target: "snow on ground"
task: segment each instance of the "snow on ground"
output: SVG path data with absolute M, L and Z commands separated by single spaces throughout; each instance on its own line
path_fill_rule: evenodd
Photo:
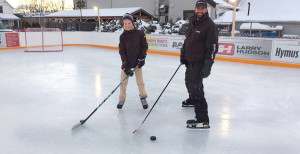
M 300 14 L 300 9 L 297 7 L 300 5 L 300 1 L 296 0 L 291 0 L 288 2 L 284 2 L 280 0 L 265 0 L 261 1 L 257 0 L 241 0 L 241 2 L 237 6 L 241 9 L 237 12 L 236 17 L 236 21 L 241 22 L 299 22 L 300 20 L 300 16 L 299 16 L 295 14 Z M 226 11 L 222 16 L 215 20 L 213 21 L 218 22 L 223 22 L 225 23 L 232 22 L 233 12 L 234 11 Z M 248 17 L 248 10 L 249 4 L 247 3 L 250 3 L 250 12 Z
M 268 31 L 277 30 L 282 30 L 283 28 L 283 26 L 277 25 L 279 26 L 274 26 L 272 27 L 268 25 L 257 23 L 252 23 L 252 26 L 251 23 L 243 23 L 242 25 L 241 23 L 240 29 L 243 30 L 250 30 L 248 29 L 257 30 L 270 30 Z

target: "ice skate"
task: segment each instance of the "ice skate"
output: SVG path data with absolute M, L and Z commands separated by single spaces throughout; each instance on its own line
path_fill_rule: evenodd
M 194 103 L 189 97 L 188 99 L 182 102 L 182 107 L 194 107 Z
M 205 122 L 197 120 L 197 118 L 189 120 L 187 120 L 186 124 L 188 125 L 185 127 L 192 129 L 208 129 L 210 128 L 209 123 L 210 122 Z

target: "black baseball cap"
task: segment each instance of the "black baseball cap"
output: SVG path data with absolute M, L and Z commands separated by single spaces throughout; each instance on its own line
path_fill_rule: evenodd
M 204 0 L 198 0 L 196 3 L 195 7 L 203 6 L 203 7 L 207 8 L 207 2 Z

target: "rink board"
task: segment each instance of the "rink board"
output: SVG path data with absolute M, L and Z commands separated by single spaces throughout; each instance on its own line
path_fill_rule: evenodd
M 216 59 L 219 60 L 247 63 L 265 65 L 281 66 L 286 67 L 294 67 L 299 68 L 300 60 L 300 40 L 275 39 L 253 38 L 239 38 L 223 37 L 219 37 L 219 51 Z M 98 32 L 63 32 L 63 38 L 64 46 L 88 46 L 112 49 L 118 49 L 120 33 Z M 168 55 L 173 55 L 178 56 L 182 47 L 185 37 L 186 36 L 172 35 L 146 35 L 147 40 L 149 49 L 148 52 L 153 53 Z M 9 48 L 1 46 L 0 50 L 7 49 L 24 48 L 25 44 L 25 37 L 23 32 L 19 32 L 19 41 L 20 47 L 13 47 Z

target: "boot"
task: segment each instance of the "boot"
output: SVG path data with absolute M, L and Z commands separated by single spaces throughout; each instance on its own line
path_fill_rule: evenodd
M 117 106 L 118 109 L 122 109 L 123 106 L 125 101 L 119 101 L 118 105 Z
M 147 100 L 146 102 L 146 97 L 142 97 L 144 98 L 141 98 L 141 102 L 144 109 L 147 109 L 148 107 Z

